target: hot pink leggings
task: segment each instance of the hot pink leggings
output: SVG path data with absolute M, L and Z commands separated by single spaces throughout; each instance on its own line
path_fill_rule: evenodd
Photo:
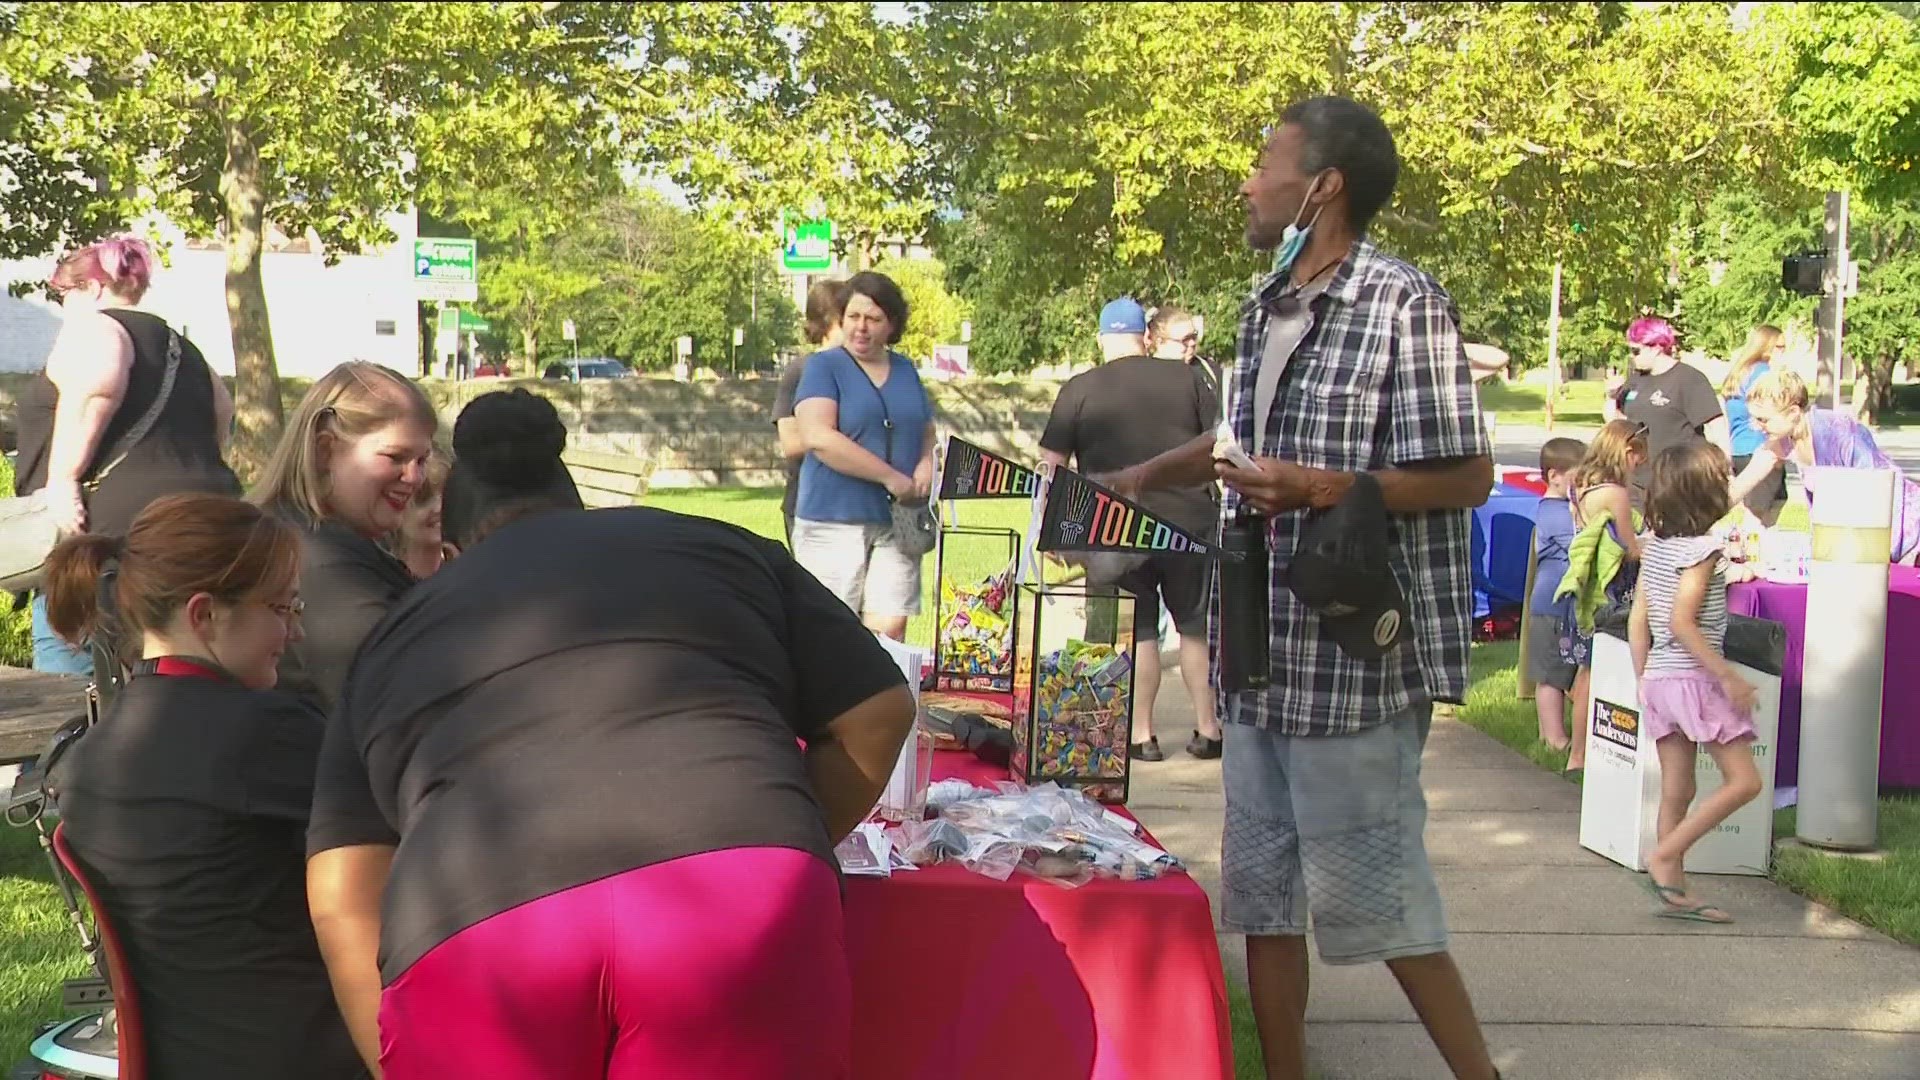
M 472 925 L 434 948 L 384 991 L 380 1010 L 381 1058 L 387 1080 L 508 1077 L 518 1080 L 711 1080 L 838 1080 L 848 1075 L 851 1003 L 838 885 L 833 871 L 813 855 L 785 848 L 742 848 L 691 856 L 638 869 L 541 898 Z

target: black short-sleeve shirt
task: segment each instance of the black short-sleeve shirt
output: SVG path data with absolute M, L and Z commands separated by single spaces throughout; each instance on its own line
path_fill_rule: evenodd
M 1683 362 L 1659 374 L 1636 373 L 1630 376 L 1619 392 L 1616 404 L 1627 419 L 1646 425 L 1649 458 L 1634 475 L 1634 486 L 1643 493 L 1650 477 L 1651 459 L 1667 448 L 1704 440 L 1704 426 L 1723 414 L 1721 403 L 1711 382 L 1703 372 Z
M 147 1027 L 148 1075 L 156 1080 L 248 1076 L 335 1080 L 366 1075 L 335 1002 L 307 910 L 303 846 L 324 720 L 295 697 L 210 677 L 149 674 L 134 677 L 101 723 L 83 736 L 57 765 L 54 778 L 65 835 L 120 936 Z
M 1040 440 L 1042 448 L 1074 458 L 1081 473 L 1097 474 L 1116 472 L 1185 444 L 1213 429 L 1221 420 L 1220 406 L 1201 369 L 1177 360 L 1135 356 L 1113 360 L 1073 377 L 1061 389 Z M 1214 525 L 1214 501 L 1206 487 L 1149 493 L 1142 501 L 1181 526 L 1198 531 L 1210 531 Z
M 828 722 L 878 693 L 904 683 L 898 668 L 861 622 L 778 544 L 711 520 L 637 507 L 543 513 L 498 530 L 403 598 L 366 639 L 329 726 L 318 778 L 308 851 L 362 844 L 398 844 L 384 910 L 381 967 L 388 983 L 437 943 L 503 909 L 628 870 L 702 852 L 752 846 L 799 848 L 833 864 L 827 832 L 795 738 L 819 738 Z
M 803 356 L 790 362 L 782 373 L 777 386 L 774 404 L 773 415 L 776 426 L 781 420 L 795 418 L 794 408 L 799 382 L 804 372 L 807 358 Z M 799 484 L 799 475 L 805 455 L 785 459 L 786 486 L 782 501 L 783 515 L 789 518 L 793 517 Z
M 291 511 L 281 514 L 301 530 L 301 593 L 305 608 L 302 620 L 303 640 L 289 644 L 280 662 L 278 688 L 306 700 L 324 713 L 334 709 L 349 667 L 361 641 L 394 602 L 416 582 L 404 563 L 378 544 L 336 521 L 308 523 Z

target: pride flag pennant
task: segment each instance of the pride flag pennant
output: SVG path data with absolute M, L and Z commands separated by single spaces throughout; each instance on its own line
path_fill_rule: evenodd
M 1038 490 L 1038 472 L 957 437 L 948 436 L 945 442 L 939 483 L 935 497 L 939 501 L 991 498 L 1032 498 Z
M 1218 558 L 1230 557 L 1217 544 L 1169 522 L 1127 498 L 1069 469 L 1055 468 L 1039 504 L 1034 546 L 1039 551 L 1122 551 L 1149 554 L 1179 554 Z

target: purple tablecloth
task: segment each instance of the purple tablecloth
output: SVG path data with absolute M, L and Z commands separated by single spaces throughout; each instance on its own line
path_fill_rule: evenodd
M 1886 666 L 1884 676 L 1879 780 L 1883 787 L 1920 788 L 1920 570 L 1896 564 L 1890 568 Z M 1806 631 L 1807 585 L 1753 581 L 1729 586 L 1729 608 L 1732 613 L 1770 619 L 1784 624 L 1787 637 L 1783 669 L 1781 711 L 1775 756 L 1777 787 L 1797 784 L 1801 717 L 1801 679 Z

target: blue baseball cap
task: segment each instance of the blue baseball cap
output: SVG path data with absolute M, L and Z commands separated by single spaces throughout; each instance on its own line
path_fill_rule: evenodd
M 1099 318 L 1100 334 L 1144 334 L 1147 330 L 1147 316 L 1140 304 L 1131 298 L 1124 297 L 1109 302 L 1101 311 Z

